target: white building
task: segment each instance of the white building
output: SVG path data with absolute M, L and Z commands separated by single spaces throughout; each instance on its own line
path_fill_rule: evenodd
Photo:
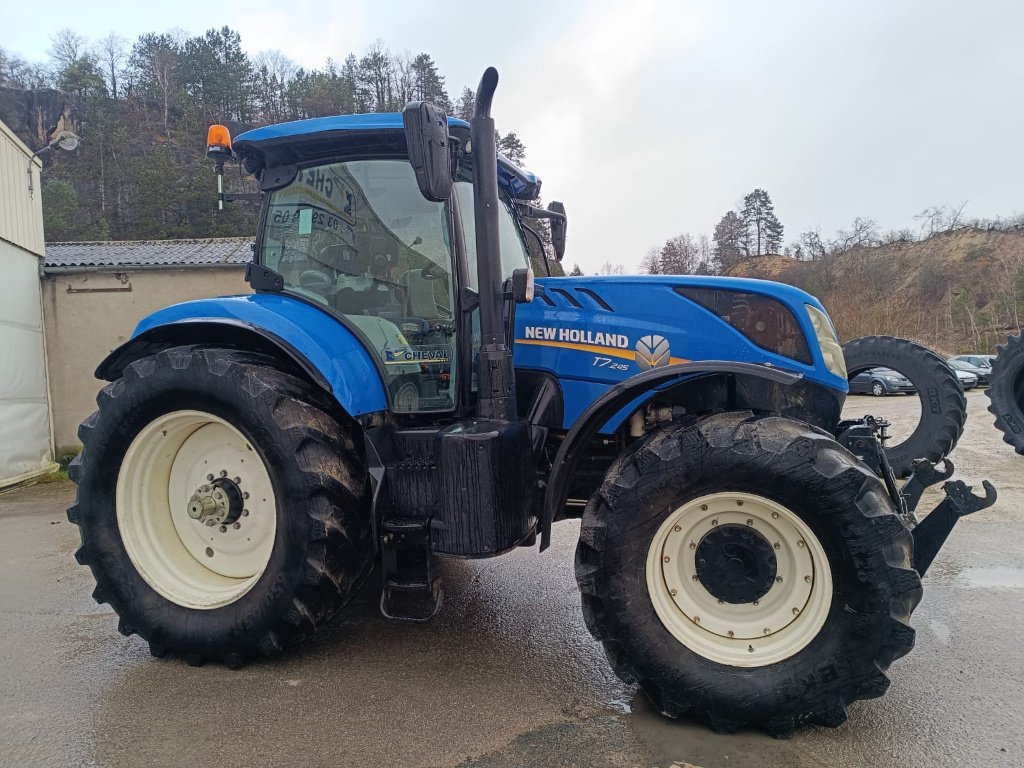
M 32 158 L 32 151 L 0 121 L 0 487 L 52 470 L 53 444 L 45 361 L 40 282 L 40 268 L 44 253 L 44 240 L 40 184 L 41 161 Z

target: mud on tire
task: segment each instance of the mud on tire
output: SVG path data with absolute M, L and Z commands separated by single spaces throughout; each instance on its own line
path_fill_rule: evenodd
M 97 397 L 99 409 L 82 424 L 78 434 L 85 448 L 69 469 L 79 491 L 67 518 L 80 527 L 82 543 L 75 557 L 90 567 L 96 580 L 95 600 L 110 604 L 120 617 L 118 628 L 125 635 L 137 634 L 148 641 L 155 657 L 175 651 L 193 665 L 213 660 L 234 667 L 257 655 L 271 655 L 299 641 L 330 619 L 356 591 L 372 563 L 366 469 L 352 438 L 353 428 L 322 393 L 301 379 L 273 367 L 270 358 L 232 350 L 182 346 L 135 361 L 126 368 L 122 378 L 106 386 Z M 276 530 L 264 571 L 248 591 L 224 605 L 202 610 L 179 604 L 155 590 L 134 565 L 120 532 L 115 499 L 119 472 L 129 446 L 142 429 L 164 415 L 191 409 L 210 414 L 233 426 L 255 448 L 270 477 L 276 502 Z
M 914 631 L 907 623 L 921 596 L 921 582 L 912 565 L 912 536 L 893 511 L 881 481 L 823 431 L 792 420 L 732 412 L 705 417 L 688 424 L 673 424 L 651 434 L 617 460 L 584 512 L 575 566 L 586 625 L 603 646 L 616 674 L 626 682 L 636 682 L 658 710 L 673 718 L 688 713 L 707 720 L 716 731 L 730 732 L 744 725 L 760 727 L 782 738 L 804 723 L 838 726 L 846 719 L 846 707 L 853 701 L 882 695 L 890 684 L 884 670 L 913 647 Z M 658 616 L 646 578 L 648 554 L 659 527 L 686 502 L 725 491 L 754 494 L 779 504 L 796 514 L 822 544 L 831 573 L 832 599 L 820 630 L 794 655 L 761 667 L 718 663 L 680 642 Z
M 885 336 L 868 336 L 848 341 L 843 347 L 849 378 L 865 370 L 876 367 L 887 367 L 904 374 L 915 386 L 921 401 L 921 418 L 913 433 L 904 441 L 884 448 L 889 462 L 898 477 L 906 477 L 911 473 L 913 460 L 924 458 L 934 463 L 951 453 L 963 432 L 967 414 L 965 397 L 956 375 L 944 360 L 928 348 L 909 340 Z
M 991 402 L 988 410 L 995 416 L 995 426 L 1002 432 L 1004 441 L 1013 447 L 1018 454 L 1024 455 L 1024 333 L 1009 338 L 1006 344 L 997 346 L 998 355 L 993 363 L 988 396 Z

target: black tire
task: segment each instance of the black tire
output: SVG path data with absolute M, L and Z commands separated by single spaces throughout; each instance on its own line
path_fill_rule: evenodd
M 906 477 L 911 473 L 913 460 L 924 458 L 934 463 L 951 453 L 963 432 L 967 414 L 964 392 L 954 372 L 942 358 L 924 346 L 905 339 L 883 336 L 868 336 L 849 341 L 843 347 L 849 379 L 870 368 L 887 367 L 902 373 L 914 384 L 921 402 L 921 418 L 916 428 L 906 440 L 886 447 L 886 455 L 897 477 Z
M 989 411 L 996 417 L 995 426 L 1002 432 L 1004 441 L 1013 447 L 1018 454 L 1024 455 L 1024 333 L 1009 338 L 1006 344 L 997 346 L 998 355 L 993 362 L 988 391 L 990 400 Z
M 586 625 L 603 646 L 615 673 L 626 682 L 637 682 L 658 710 L 673 718 L 687 713 L 708 720 L 715 731 L 730 732 L 743 725 L 762 727 L 775 737 L 785 737 L 805 722 L 838 727 L 846 718 L 846 707 L 855 700 L 882 696 L 890 682 L 884 671 L 914 646 L 914 631 L 907 623 L 922 594 L 919 575 L 912 568 L 912 536 L 893 511 L 880 479 L 830 437 L 813 427 L 787 419 L 732 412 L 705 417 L 689 424 L 672 424 L 646 437 L 613 464 L 604 483 L 585 508 L 575 568 Z M 665 628 L 655 609 L 646 582 L 646 559 L 656 531 L 681 503 L 722 491 L 746 492 L 769 498 L 795 512 L 819 539 L 829 558 L 834 597 L 822 627 L 808 644 L 789 658 L 764 666 L 748 668 L 714 662 L 687 647 Z
M 125 635 L 137 634 L 149 643 L 154 657 L 174 651 L 195 666 L 216 659 L 233 668 L 258 655 L 272 655 L 298 642 L 329 620 L 356 592 L 372 563 L 366 467 L 352 438 L 354 428 L 325 395 L 308 382 L 273 367 L 273 359 L 231 350 L 185 346 L 169 349 L 129 364 L 121 378 L 105 387 L 97 397 L 98 409 L 78 429 L 84 449 L 71 465 L 70 475 L 78 485 L 77 498 L 67 518 L 80 527 L 82 545 L 75 555 L 79 563 L 89 565 L 96 580 L 95 600 L 110 604 L 120 617 L 118 628 Z M 210 609 L 188 608 L 162 596 L 142 577 L 129 556 L 119 529 L 115 505 L 115 488 L 122 461 L 131 442 L 145 426 L 164 414 L 191 409 L 210 413 L 230 423 L 250 442 L 264 463 L 276 497 L 276 530 L 266 569 L 250 589 L 231 603 Z

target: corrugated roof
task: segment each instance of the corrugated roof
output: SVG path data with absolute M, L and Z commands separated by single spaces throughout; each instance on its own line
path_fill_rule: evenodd
M 127 267 L 243 265 L 252 259 L 252 238 L 210 238 L 151 241 L 52 242 L 45 243 L 45 268 L 82 267 Z

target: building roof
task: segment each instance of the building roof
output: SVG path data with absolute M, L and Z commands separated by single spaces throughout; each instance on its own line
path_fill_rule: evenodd
M 188 267 L 241 266 L 252 260 L 252 238 L 211 238 L 151 241 L 50 242 L 46 243 L 44 269 L 83 268 L 150 267 Z

